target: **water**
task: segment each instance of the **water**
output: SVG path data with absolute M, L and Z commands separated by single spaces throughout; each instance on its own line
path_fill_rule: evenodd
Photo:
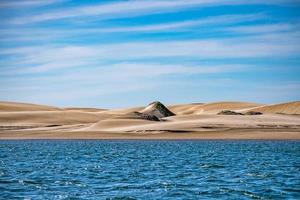
M 0 199 L 300 199 L 300 142 L 292 141 L 161 141 L 83 141 L 0 141 Z

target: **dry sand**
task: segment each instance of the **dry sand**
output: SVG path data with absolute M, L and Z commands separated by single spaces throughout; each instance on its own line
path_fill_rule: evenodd
M 169 106 L 167 107 L 177 115 L 161 119 L 163 121 L 152 121 L 134 118 L 131 118 L 129 113 L 136 111 L 141 111 L 145 107 L 141 107 L 113 110 L 109 110 L 94 108 L 59 108 L 47 106 L 20 103 L 0 102 L 0 139 L 295 139 L 300 140 L 300 102 L 295 102 L 273 105 L 267 105 L 251 103 L 237 102 L 219 102 L 204 104 L 201 103 Z M 218 115 L 217 113 L 223 110 L 230 110 L 244 113 L 248 111 L 256 111 L 263 112 L 263 115 Z

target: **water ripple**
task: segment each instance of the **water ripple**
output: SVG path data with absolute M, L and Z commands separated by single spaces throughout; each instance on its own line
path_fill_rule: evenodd
M 0 141 L 0 199 L 120 199 L 124 200 L 139 199 L 300 199 L 300 142 L 293 141 L 163 141 L 69 141 Z

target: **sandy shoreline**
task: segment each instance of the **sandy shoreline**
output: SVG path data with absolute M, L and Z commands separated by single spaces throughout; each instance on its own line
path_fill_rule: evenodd
M 131 140 L 129 139 L 138 140 L 208 140 L 212 139 L 223 140 L 284 140 L 300 140 L 300 130 L 298 129 L 291 130 L 269 129 L 258 129 L 254 130 L 248 129 L 234 129 L 236 130 L 231 130 L 219 132 L 212 131 L 206 132 L 196 132 L 174 133 L 142 133 L 144 134 L 136 133 L 122 133 L 100 132 L 37 132 L 33 131 L 19 132 L 12 132 L 0 133 L 0 140 L 19 140 L 42 139 L 64 139 L 62 140 L 71 139 L 89 139 L 114 140 Z

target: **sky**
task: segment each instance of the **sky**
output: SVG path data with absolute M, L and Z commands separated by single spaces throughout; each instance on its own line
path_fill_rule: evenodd
M 85 107 L 118 108 L 145 105 L 156 100 L 169 104 L 224 101 L 243 101 L 273 104 L 283 102 L 300 100 L 300 0 L 145 0 L 117 1 L 109 0 L 0 0 L 0 100 L 35 103 L 64 107 L 71 106 Z

